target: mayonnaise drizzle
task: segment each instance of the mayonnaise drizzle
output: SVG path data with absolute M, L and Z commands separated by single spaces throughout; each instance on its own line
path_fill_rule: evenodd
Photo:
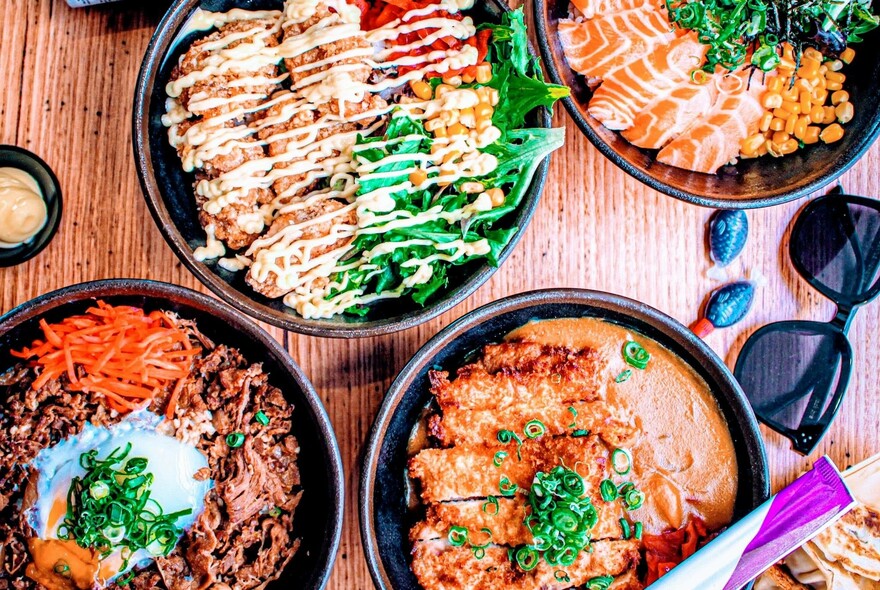
M 271 280 L 287 294 L 283 301 L 305 317 L 330 317 L 354 305 L 402 295 L 406 289 L 431 280 L 433 262 L 440 260 L 451 262 L 490 251 L 487 241 L 435 243 L 429 240 L 410 240 L 409 245 L 433 246 L 437 253 L 405 262 L 405 267 L 417 269 L 396 288 L 382 293 L 364 293 L 362 289 L 346 290 L 328 299 L 330 292 L 346 288 L 344 271 L 359 269 L 377 273 L 370 260 L 404 246 L 409 242 L 387 242 L 352 257 L 351 239 L 362 234 L 379 234 L 441 218 L 454 224 L 492 207 L 485 194 L 461 209 L 443 212 L 439 205 L 417 214 L 396 209 L 392 195 L 415 188 L 408 180 L 356 196 L 359 180 L 393 177 L 422 169 L 430 176 L 421 188 L 491 172 L 498 165 L 494 157 L 479 150 L 498 138 L 484 133 L 438 141 L 434 154 L 390 155 L 375 163 L 358 156 L 357 136 L 370 136 L 382 129 L 393 110 L 423 121 L 446 109 L 474 107 L 478 100 L 474 91 L 456 90 L 438 99 L 383 105 L 355 114 L 349 106 L 359 104 L 368 96 L 393 90 L 433 72 L 442 73 L 477 64 L 477 49 L 466 44 L 458 51 L 433 51 L 420 56 L 405 55 L 442 37 L 470 38 L 477 31 L 471 18 L 456 19 L 443 16 L 441 10 L 454 14 L 471 7 L 474 0 L 449 0 L 407 13 L 404 17 L 367 33 L 360 29 L 360 10 L 343 0 L 287 0 L 283 12 L 233 10 L 223 14 L 198 10 L 187 26 L 187 31 L 208 29 L 239 21 L 261 21 L 245 31 L 229 32 L 199 47 L 210 54 L 200 61 L 200 68 L 168 83 L 165 125 L 169 127 L 169 142 L 180 151 L 184 170 L 199 170 L 216 158 L 285 141 L 285 151 L 245 161 L 231 170 L 199 180 L 195 192 L 205 198 L 204 211 L 215 216 L 230 205 L 240 205 L 251 189 L 269 189 L 283 181 L 289 186 L 269 203 L 238 215 L 237 222 L 246 233 L 259 233 L 277 217 L 336 198 L 350 204 L 258 238 L 245 252 L 217 263 L 231 272 L 250 266 L 250 276 L 259 282 Z M 283 61 L 347 39 L 361 39 L 350 48 L 326 58 L 293 67 L 291 88 L 266 97 L 264 88 L 278 85 L 292 74 L 266 75 Z M 200 82 L 224 75 L 235 76 L 225 85 L 242 90 L 227 97 L 195 93 L 184 108 L 179 97 Z M 193 252 L 198 261 L 225 256 L 225 246 L 215 237 L 215 225 L 206 226 L 207 244 Z M 377 72 L 407 65 L 416 68 L 400 76 L 361 80 L 357 73 L 365 66 Z M 437 29 L 425 37 L 403 46 L 385 45 L 389 40 L 423 29 Z M 285 130 L 284 124 L 314 110 L 324 114 L 312 123 Z M 330 222 L 331 230 L 319 238 L 306 238 L 304 232 L 312 226 Z M 391 174 L 375 171 L 390 162 L 406 162 L 407 170 Z M 376 121 L 361 130 L 339 132 L 341 124 Z M 446 165 L 442 161 L 454 152 L 461 155 L 461 162 Z M 267 41 L 282 32 L 285 40 L 272 47 Z M 326 180 L 329 187 L 307 190 L 318 180 Z M 313 253 L 338 243 L 345 244 L 313 257 Z M 341 221 L 355 212 L 356 225 Z M 373 142 L 369 148 L 380 148 L 392 142 Z M 262 25 L 267 19 L 275 22 L 271 28 Z M 336 103 L 335 115 L 326 105 Z

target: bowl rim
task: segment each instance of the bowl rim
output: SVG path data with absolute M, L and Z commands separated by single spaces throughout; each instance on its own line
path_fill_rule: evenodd
M 32 250 L 25 255 L 10 262 L 0 262 L 0 268 L 17 266 L 34 258 L 45 250 L 58 232 L 63 214 L 63 196 L 60 182 L 53 170 L 41 157 L 29 150 L 13 144 L 0 144 L 0 161 L 5 153 L 16 153 L 30 161 L 32 165 L 44 171 L 48 176 L 54 195 L 51 204 L 46 201 L 49 218 L 53 218 L 53 208 L 58 210 L 53 220 L 45 226 L 36 235 L 44 234 L 48 236 L 37 248 Z M 22 247 L 18 246 L 12 250 Z M 0 165 L 4 164 L 1 160 Z M 45 193 L 43 197 L 45 202 Z
M 364 448 L 358 497 L 359 527 L 367 565 L 376 588 L 390 590 L 394 588 L 382 562 L 377 543 L 373 515 L 375 507 L 374 495 L 379 452 L 385 440 L 390 421 L 418 372 L 444 348 L 464 333 L 495 317 L 513 311 L 549 304 L 572 304 L 590 306 L 600 304 L 604 308 L 624 313 L 656 327 L 662 326 L 664 333 L 686 347 L 690 353 L 709 364 L 708 369 L 719 385 L 733 393 L 731 403 L 735 399 L 746 418 L 741 425 L 752 463 L 761 469 L 753 487 L 761 489 L 762 501 L 768 499 L 770 492 L 769 471 L 764 443 L 757 422 L 745 396 L 730 370 L 707 344 L 675 319 L 644 303 L 616 294 L 595 290 L 572 288 L 560 288 L 528 291 L 497 300 L 463 315 L 427 341 L 407 363 L 389 387 L 372 425 Z
M 848 170 L 863 157 L 880 135 L 880 117 L 876 118 L 848 161 L 833 169 L 831 173 L 822 176 L 798 188 L 789 190 L 784 187 L 775 188 L 754 199 L 734 199 L 706 197 L 694 192 L 678 189 L 658 180 L 631 164 L 598 135 L 588 123 L 573 96 L 569 95 L 562 100 L 567 112 L 580 130 L 603 155 L 631 176 L 651 188 L 667 195 L 686 202 L 704 207 L 723 209 L 752 209 L 773 206 L 789 202 L 809 195 L 832 183 Z M 554 84 L 566 85 L 554 61 L 555 54 L 550 45 L 547 18 L 550 3 L 561 0 L 532 0 L 536 34 L 541 55 L 548 76 Z
M 331 515 L 332 529 L 326 558 L 316 563 L 316 570 L 321 573 L 316 576 L 314 590 L 322 590 L 326 586 L 333 571 L 342 535 L 345 498 L 345 485 L 341 454 L 333 426 L 316 390 L 304 372 L 285 349 L 260 326 L 221 301 L 179 285 L 146 279 L 126 279 L 119 278 L 92 281 L 74 284 L 40 295 L 17 306 L 0 317 L 0 336 L 7 334 L 28 320 L 36 319 L 62 302 L 80 301 L 95 297 L 107 297 L 119 295 L 133 295 L 154 298 L 178 299 L 191 306 L 209 311 L 240 332 L 244 332 L 265 348 L 267 356 L 271 356 L 293 379 L 301 390 L 316 423 L 317 429 L 326 447 L 330 460 L 328 467 L 330 492 L 335 496 L 331 504 Z
M 254 300 L 249 294 L 234 288 L 224 281 L 203 263 L 196 260 L 191 249 L 176 226 L 158 185 L 153 166 L 149 135 L 149 114 L 152 94 L 160 68 L 178 31 L 190 13 L 198 7 L 202 0 L 175 0 L 160 22 L 147 47 L 137 78 L 132 115 L 132 141 L 137 172 L 144 197 L 154 221 L 165 240 L 177 257 L 199 281 L 227 303 L 255 319 L 290 331 L 313 336 L 340 338 L 362 338 L 393 333 L 411 328 L 433 319 L 464 301 L 486 282 L 504 263 L 518 244 L 531 221 L 545 188 L 551 154 L 544 158 L 535 171 L 529 187 L 520 204 L 513 223 L 518 229 L 498 256 L 498 265 L 493 267 L 485 261 L 461 284 L 447 286 L 441 299 L 396 318 L 386 318 L 359 323 L 330 323 L 323 320 L 306 320 L 293 311 L 287 312 L 275 310 Z M 541 106 L 537 111 L 539 128 L 552 127 L 551 111 Z M 512 11 L 502 0 L 484 0 L 504 13 Z

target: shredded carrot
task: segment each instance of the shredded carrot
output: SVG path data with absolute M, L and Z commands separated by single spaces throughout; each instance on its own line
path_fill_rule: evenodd
M 19 351 L 11 351 L 14 357 L 33 360 L 39 374 L 32 384 L 32 389 L 38 389 L 66 374 L 70 390 L 99 394 L 109 408 L 124 413 L 146 407 L 158 396 L 170 390 L 165 410 L 165 416 L 173 417 L 184 384 L 189 375 L 193 358 L 202 350 L 190 341 L 189 333 L 165 313 L 157 311 L 147 314 L 141 309 L 128 306 L 115 306 L 99 301 L 83 315 L 69 317 L 52 325 L 41 318 L 39 324 L 44 337 Z

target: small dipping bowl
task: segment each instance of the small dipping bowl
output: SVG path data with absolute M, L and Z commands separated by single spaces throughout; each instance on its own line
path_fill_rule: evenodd
M 36 235 L 26 242 L 16 247 L 10 248 L 0 248 L 0 267 L 9 267 L 23 263 L 39 254 L 51 241 L 58 229 L 62 214 L 62 195 L 59 181 L 53 172 L 43 160 L 31 152 L 20 147 L 9 145 L 0 145 L 0 168 L 10 167 L 20 169 L 33 177 L 39 186 L 47 209 L 47 218 L 46 222 Z

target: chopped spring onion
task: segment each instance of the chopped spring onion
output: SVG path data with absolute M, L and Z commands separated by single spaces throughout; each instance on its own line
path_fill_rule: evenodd
M 481 509 L 484 513 L 492 515 L 497 515 L 499 511 L 499 503 L 496 497 L 492 495 L 488 496 L 488 497 L 486 502 L 482 504 Z M 490 507 L 494 507 L 494 510 L 490 512 Z
M 604 479 L 600 484 L 600 492 L 602 499 L 606 502 L 613 502 L 618 496 L 618 491 L 616 486 L 613 481 L 609 479 Z
M 100 500 L 107 497 L 110 493 L 110 489 L 108 485 L 103 481 L 98 480 L 91 485 L 89 489 L 89 493 L 92 498 L 96 500 Z
M 227 435 L 226 440 L 227 445 L 231 448 L 237 448 L 242 446 L 245 440 L 245 435 L 240 432 L 235 432 Z
M 618 495 L 622 497 L 628 492 L 633 489 L 635 489 L 635 485 L 631 482 L 625 482 L 618 487 Z
M 502 476 L 499 482 L 499 490 L 502 496 L 507 497 L 514 496 L 519 486 L 516 484 L 511 482 L 507 476 Z
M 575 438 L 582 437 L 586 437 L 590 435 L 590 431 L 585 429 L 577 429 L 577 430 L 572 431 L 571 436 Z
M 283 511 L 277 506 L 276 506 L 269 510 L 268 514 L 272 517 L 276 518 L 280 516 L 281 515 Z
M 468 542 L 468 529 L 460 526 L 450 526 L 447 537 L 450 544 L 455 547 L 460 547 L 464 545 Z
M 638 369 L 643 370 L 646 368 L 650 360 L 651 356 L 640 344 L 634 341 L 627 341 L 623 347 L 623 356 L 625 361 L 630 365 Z
M 643 531 L 643 526 L 642 522 L 638 521 L 634 525 L 633 537 L 638 540 L 641 540 Z
M 555 577 L 556 581 L 562 582 L 566 582 L 566 583 L 571 581 L 570 578 L 567 573 L 561 570 L 557 570 L 554 574 L 554 579 Z
M 637 489 L 631 489 L 623 495 L 624 502 L 626 509 L 631 511 L 639 508 L 643 505 L 645 498 L 645 494 Z
M 586 582 L 586 590 L 607 590 L 614 581 L 614 576 L 605 575 L 592 578 Z
M 575 428 L 576 426 L 576 421 L 578 414 L 577 410 L 572 406 L 570 406 L 566 409 L 572 414 L 573 418 L 573 419 L 572 423 L 567 426 L 567 428 Z
M 631 536 L 631 528 L 629 522 L 624 518 L 620 518 L 619 521 L 622 531 L 624 539 L 629 539 Z
M 621 448 L 617 448 L 612 452 L 611 459 L 612 469 L 619 475 L 626 475 L 631 471 L 632 465 L 632 458 L 630 454 L 627 450 Z
M 536 551 L 530 547 L 524 546 L 518 549 L 515 555 L 516 563 L 522 571 L 530 571 L 536 567 L 540 561 L 540 557 Z
M 531 420 L 525 424 L 524 429 L 524 433 L 528 438 L 533 439 L 541 436 L 546 432 L 546 428 L 544 424 L 539 420 Z
M 484 558 L 486 553 L 484 547 L 472 547 L 472 552 L 475 559 L 480 560 Z
M 517 447 L 517 456 L 520 461 L 522 458 L 521 453 L 521 449 L 523 442 L 521 438 L 514 432 L 510 430 L 500 430 L 497 435 L 497 439 L 503 444 L 508 444 L 513 441 L 516 441 Z
M 615 383 L 621 383 L 625 382 L 629 380 L 633 373 L 631 369 L 625 369 L 619 374 L 615 378 Z
M 270 421 L 269 417 L 261 410 L 256 412 L 254 417 L 257 422 L 264 426 L 268 425 Z
M 508 453 L 504 451 L 499 451 L 495 453 L 493 460 L 494 467 L 500 467 L 501 465 L 508 455 Z
M 66 562 L 62 561 L 57 561 L 53 569 L 55 573 L 65 577 L 70 577 L 70 567 Z

